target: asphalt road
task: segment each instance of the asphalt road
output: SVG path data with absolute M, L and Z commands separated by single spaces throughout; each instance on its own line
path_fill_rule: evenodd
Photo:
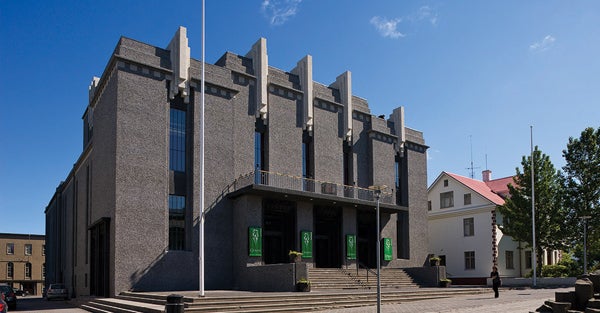
M 32 312 L 65 313 L 86 313 L 87 311 L 77 308 L 75 303 L 70 302 L 72 301 L 56 300 L 48 301 L 38 296 L 27 296 L 25 297 L 18 297 L 16 310 L 10 310 L 9 313 L 15 312 L 19 312 L 23 313 Z

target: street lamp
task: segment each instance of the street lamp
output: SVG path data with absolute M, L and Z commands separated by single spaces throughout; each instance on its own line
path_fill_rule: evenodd
M 584 275 L 587 275 L 587 221 L 592 218 L 590 217 L 592 216 L 580 216 L 582 217 L 578 217 L 582 220 L 584 227 L 584 232 L 583 255 L 583 259 L 584 259 L 583 263 Z
M 376 201 L 376 222 L 377 238 L 376 251 L 377 273 L 377 313 L 381 313 L 381 295 L 380 272 L 380 242 L 381 244 L 380 235 L 380 213 L 379 207 L 381 194 L 381 190 L 382 190 L 388 187 L 384 185 L 379 186 L 370 186 L 369 189 L 373 190 L 375 195 Z

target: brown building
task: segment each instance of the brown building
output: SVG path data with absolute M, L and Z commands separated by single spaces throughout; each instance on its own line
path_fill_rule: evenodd
M 0 247 L 4 250 L 0 252 L 0 283 L 5 283 L 15 288 L 21 289 L 35 295 L 41 294 L 45 276 L 45 235 L 40 235 L 0 233 Z

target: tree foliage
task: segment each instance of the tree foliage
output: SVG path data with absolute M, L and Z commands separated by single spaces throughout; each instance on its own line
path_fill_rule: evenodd
M 588 223 L 588 242 L 588 261 L 595 260 L 589 256 L 596 256 L 600 255 L 600 230 L 592 225 L 600 225 L 600 128 L 596 129 L 589 127 L 581 132 L 580 138 L 570 137 L 566 149 L 562 151 L 566 164 L 563 168 L 562 180 L 564 206 L 569 209 L 569 214 L 566 220 L 567 224 L 571 226 L 571 234 L 573 242 L 582 243 L 583 229 L 581 216 L 591 216 Z
M 562 249 L 565 243 L 564 221 L 566 212 L 561 205 L 560 190 L 560 173 L 555 169 L 548 156 L 542 153 L 536 146 L 533 152 L 533 158 L 535 197 L 536 255 L 541 255 L 542 249 Z M 522 169 L 516 168 L 516 174 L 514 178 L 514 184 L 509 185 L 509 198 L 505 199 L 505 204 L 497 209 L 504 219 L 503 232 L 515 240 L 527 243 L 531 247 L 533 246 L 532 227 L 532 212 L 531 197 L 532 193 L 531 168 L 531 156 L 523 156 L 521 161 Z

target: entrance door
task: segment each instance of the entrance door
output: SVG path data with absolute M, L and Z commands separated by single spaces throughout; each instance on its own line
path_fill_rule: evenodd
M 362 265 L 371 268 L 376 268 L 377 264 L 376 255 L 376 244 L 377 240 L 376 223 L 376 216 L 375 212 L 359 211 L 357 214 L 357 226 L 358 230 L 357 239 L 357 258 Z
M 109 297 L 109 277 L 110 235 L 110 221 L 107 217 L 90 228 L 91 238 L 91 247 L 90 252 L 91 256 L 90 277 L 90 291 L 91 295 L 105 297 Z
M 342 224 L 342 218 L 341 209 L 336 207 L 318 207 L 316 205 L 313 211 L 314 215 L 315 230 L 314 237 L 314 254 L 316 267 L 321 268 L 341 268 L 342 258 L 341 246 L 342 238 L 341 234 Z
M 295 246 L 295 203 L 289 201 L 265 200 L 263 212 L 263 223 L 264 229 L 263 236 L 264 260 L 265 264 L 285 263 L 289 262 L 289 250 L 298 250 Z

